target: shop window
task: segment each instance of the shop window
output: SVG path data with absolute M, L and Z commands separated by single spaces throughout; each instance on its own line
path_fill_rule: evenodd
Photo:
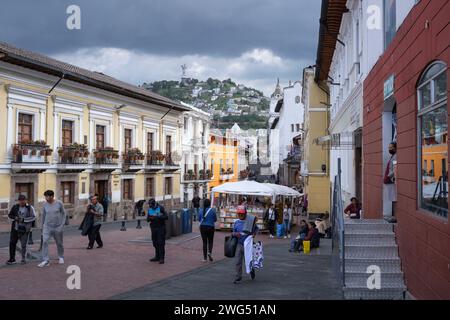
M 26 114 L 22 113 L 19 113 L 18 118 L 18 143 L 30 143 L 33 139 L 33 115 Z
M 61 198 L 63 203 L 66 204 L 74 204 L 74 189 L 75 183 L 73 182 L 62 182 L 61 184 L 61 188 L 62 196 Z
M 133 191 L 132 186 L 133 180 L 131 179 L 124 179 L 123 181 L 122 179 L 123 187 L 123 199 L 126 200 L 133 200 Z
M 419 188 L 419 207 L 444 218 L 448 216 L 448 146 L 447 142 L 448 132 L 448 117 L 446 87 L 447 89 L 446 65 L 440 62 L 436 62 L 427 69 L 421 79 L 418 88 L 418 106 L 419 110 L 418 117 L 420 141 L 419 142 L 419 153 L 421 158 L 418 163 L 424 166 L 417 171 L 422 173 Z M 430 164 L 429 172 L 426 165 Z

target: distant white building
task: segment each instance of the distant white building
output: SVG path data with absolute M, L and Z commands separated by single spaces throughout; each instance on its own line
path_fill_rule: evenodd
M 208 168 L 207 164 L 210 163 L 209 154 L 209 137 L 211 121 L 211 115 L 204 111 L 182 102 L 182 105 L 189 107 L 192 111 L 184 112 L 180 121 L 183 125 L 182 143 L 181 176 L 181 186 L 180 188 L 181 198 L 187 207 L 190 203 L 195 193 L 202 197 L 208 192 L 207 185 L 209 180 L 200 173 L 205 173 Z
M 301 101 L 301 94 L 302 86 L 300 81 L 295 81 L 291 86 L 285 87 L 282 91 L 278 82 L 270 104 L 270 112 L 269 125 L 270 131 L 269 135 L 270 157 L 272 173 L 277 175 L 281 165 L 288 155 L 293 147 L 293 139 L 303 132 L 301 126 L 304 116 L 304 107 Z

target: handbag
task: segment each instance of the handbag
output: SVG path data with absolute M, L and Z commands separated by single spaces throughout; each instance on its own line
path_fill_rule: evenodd
M 231 258 L 235 257 L 238 240 L 236 237 L 230 236 L 226 236 L 225 238 L 224 249 L 224 253 L 225 257 Z

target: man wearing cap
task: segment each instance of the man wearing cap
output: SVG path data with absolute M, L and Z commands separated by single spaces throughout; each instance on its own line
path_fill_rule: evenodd
M 238 244 L 236 250 L 236 277 L 234 281 L 235 284 L 241 283 L 242 279 L 242 270 L 243 262 L 245 259 L 245 247 L 244 245 L 246 240 L 250 235 L 254 238 L 258 230 L 255 217 L 252 216 L 250 217 L 247 216 L 247 211 L 245 206 L 238 206 L 237 212 L 239 219 L 235 221 L 232 236 L 237 237 L 238 239 Z M 255 279 L 255 272 L 252 267 L 250 273 L 252 280 Z
M 25 195 L 19 195 L 18 200 L 18 204 L 14 205 L 9 212 L 8 217 L 13 220 L 11 229 L 10 238 L 10 245 L 9 249 L 10 257 L 6 264 L 11 265 L 16 263 L 15 257 L 16 251 L 16 246 L 19 239 L 21 243 L 21 251 L 22 257 L 21 264 L 26 264 L 26 248 L 33 221 L 36 219 L 35 210 L 31 205 L 27 204 L 27 199 Z
M 153 198 L 149 200 L 149 206 L 147 218 L 147 222 L 150 222 L 150 226 L 152 237 L 152 242 L 155 249 L 155 257 L 149 260 L 152 262 L 159 262 L 159 264 L 164 264 L 165 254 L 165 246 L 166 230 L 165 221 L 168 220 L 168 216 L 165 211 L 164 207 L 160 205 Z

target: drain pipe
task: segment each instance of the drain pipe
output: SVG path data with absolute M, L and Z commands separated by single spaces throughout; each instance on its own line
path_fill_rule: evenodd
M 59 79 L 53 86 L 48 93 L 49 94 L 55 89 L 60 82 L 64 79 L 65 75 L 65 73 L 62 73 L 61 77 Z

